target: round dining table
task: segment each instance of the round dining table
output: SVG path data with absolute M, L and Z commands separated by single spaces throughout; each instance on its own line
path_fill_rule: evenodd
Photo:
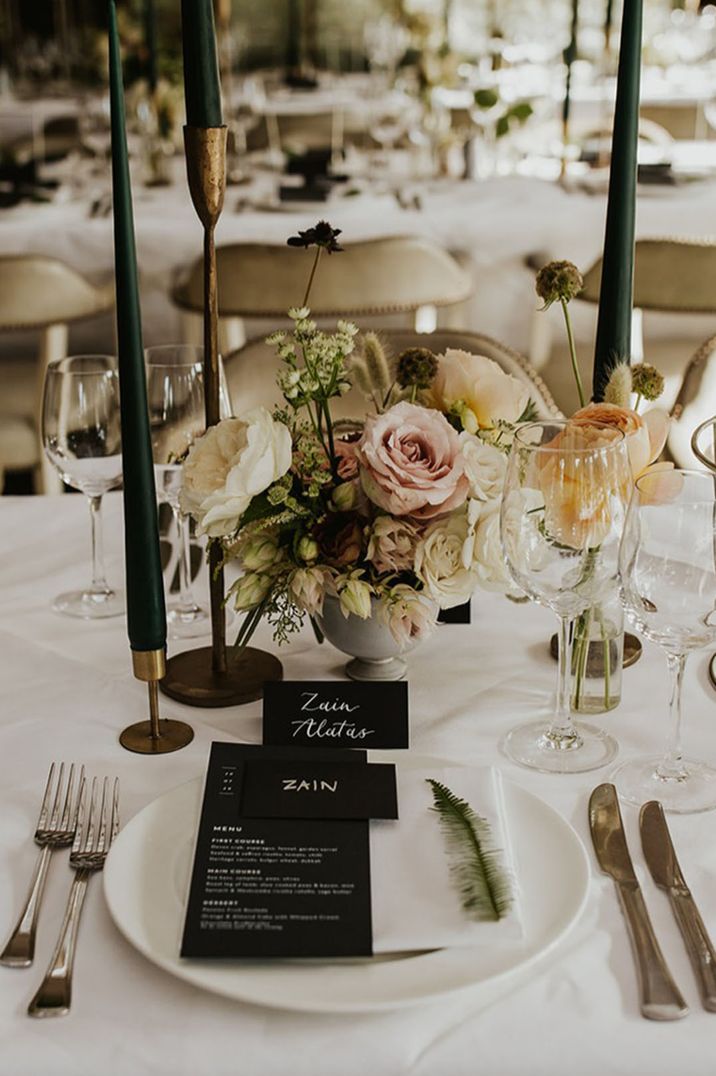
M 78 942 L 72 1010 L 67 1019 L 30 1020 L 25 1011 L 50 957 L 70 880 L 66 859 L 57 854 L 50 871 L 32 969 L 0 968 L 0 1075 L 5 1076 L 279 1076 L 363 1076 L 473 1076 L 477 1071 L 494 1076 L 673 1076 L 712 1076 L 715 1015 L 703 1011 L 687 956 L 666 899 L 652 884 L 640 850 L 635 808 L 623 807 L 629 845 L 662 949 L 691 1010 L 679 1023 L 646 1022 L 639 1014 L 635 972 L 613 885 L 596 867 L 586 820 L 590 790 L 609 777 L 609 769 L 575 776 L 548 776 L 518 768 L 501 754 L 498 743 L 508 730 L 527 716 L 547 712 L 556 671 L 547 648 L 554 620 L 545 610 L 481 590 L 473 596 L 471 624 L 442 625 L 409 660 L 411 753 L 466 764 L 495 765 L 505 778 L 544 800 L 575 828 L 591 864 L 588 895 L 582 915 L 559 944 L 530 967 L 415 1007 L 369 1014 L 303 1014 L 221 998 L 172 977 L 134 950 L 112 922 L 99 879 L 90 886 Z M 4 497 L 0 503 L 0 934 L 11 929 L 26 892 L 37 850 L 31 840 L 44 782 L 51 761 L 84 763 L 89 774 L 119 776 L 122 824 L 165 791 L 204 773 L 211 741 L 261 742 L 260 703 L 215 710 L 192 709 L 163 697 L 162 715 L 190 721 L 196 733 L 191 744 L 179 753 L 153 757 L 125 753 L 117 741 L 120 730 L 146 714 L 146 690 L 132 675 L 123 617 L 94 623 L 53 615 L 49 605 L 56 593 L 87 581 L 89 536 L 84 497 Z M 622 704 L 597 720 L 620 741 L 620 758 L 659 750 L 665 737 L 668 687 L 664 655 L 645 642 L 642 659 L 624 673 Z M 713 813 L 669 818 L 673 840 L 707 927 L 716 935 L 716 849 Z M 685 747 L 697 757 L 716 758 L 714 693 L 707 676 L 709 653 L 694 655 L 685 680 Z M 309 628 L 280 650 L 286 678 L 339 680 L 345 659 L 327 643 L 319 647 Z M 105 505 L 108 572 L 112 584 L 122 581 L 122 501 L 111 493 Z M 263 648 L 276 649 L 263 627 L 257 636 Z M 527 907 L 536 894 L 521 895 Z

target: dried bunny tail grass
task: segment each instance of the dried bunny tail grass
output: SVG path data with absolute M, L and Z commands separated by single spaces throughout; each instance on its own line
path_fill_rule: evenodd
M 373 332 L 367 332 L 363 338 L 363 356 L 371 386 L 371 391 L 377 394 L 380 398 L 384 398 L 390 389 L 393 380 L 390 367 L 384 346 L 377 334 Z
M 632 370 L 628 363 L 620 362 L 613 369 L 604 391 L 604 402 L 627 408 L 629 407 L 632 385 Z
M 363 394 L 369 397 L 372 395 L 371 381 L 369 375 L 366 363 L 362 357 L 353 355 L 348 359 L 347 366 L 349 375 Z

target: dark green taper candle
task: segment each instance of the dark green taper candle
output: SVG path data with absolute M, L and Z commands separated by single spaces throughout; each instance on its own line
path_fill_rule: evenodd
M 566 65 L 565 92 L 563 104 L 563 132 L 566 141 L 568 133 L 568 127 L 571 105 L 571 88 L 572 66 L 578 57 L 578 32 L 579 0 L 572 0 L 572 9 L 570 39 L 568 46 L 564 51 L 564 61 Z
M 145 44 L 147 55 L 147 77 L 151 94 L 156 90 L 158 75 L 157 50 L 156 15 L 155 0 L 144 0 L 144 22 Z
M 130 645 L 136 651 L 164 649 L 166 641 L 166 621 L 152 452 L 147 401 L 145 363 L 142 337 L 131 191 L 126 140 L 123 79 L 114 0 L 109 1 L 109 73 L 111 112 L 114 239 L 117 332 L 122 438 L 125 538 L 127 620 Z
M 595 400 L 601 400 L 612 368 L 617 361 L 628 361 L 630 357 L 633 292 L 638 132 L 642 34 L 642 0 L 625 0 L 623 10 L 606 225 L 593 377 L 593 395 Z
M 197 127 L 217 127 L 222 125 L 221 93 L 212 0 L 182 0 L 182 30 L 185 96 L 187 125 Z

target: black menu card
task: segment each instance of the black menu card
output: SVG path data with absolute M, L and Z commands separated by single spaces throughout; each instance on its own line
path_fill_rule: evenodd
M 407 748 L 409 744 L 408 701 L 408 684 L 404 681 L 383 682 L 285 681 L 267 682 L 264 687 L 263 716 L 263 744 L 324 748 Z
M 310 750 L 213 742 L 209 760 L 181 948 L 182 957 L 222 958 L 363 956 L 372 954 L 369 817 L 395 818 L 395 776 L 393 766 L 368 766 L 361 750 Z M 294 803 L 323 801 L 326 807 L 291 808 L 293 817 L 254 817 L 283 811 L 281 799 Z M 321 810 L 320 817 L 297 817 L 307 810 Z M 350 786 L 343 797 L 336 795 L 343 786 Z M 364 773 L 364 782 L 355 779 Z

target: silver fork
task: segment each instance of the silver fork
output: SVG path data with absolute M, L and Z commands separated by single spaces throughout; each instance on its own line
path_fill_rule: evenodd
M 11 967 L 25 967 L 31 964 L 34 957 L 36 929 L 51 854 L 54 849 L 69 846 L 74 838 L 77 822 L 78 798 L 73 811 L 73 800 L 75 765 L 71 764 L 63 799 L 64 762 L 60 764 L 56 785 L 55 778 L 56 763 L 52 763 L 49 773 L 35 833 L 34 840 L 42 849 L 36 865 L 25 906 L 15 927 L 0 957 L 0 964 Z M 79 786 L 84 779 L 84 767 L 80 767 Z
M 85 808 L 86 780 L 82 779 L 79 800 L 79 818 L 70 856 L 70 865 L 76 872 L 72 885 L 59 938 L 44 980 L 28 1007 L 28 1015 L 40 1017 L 68 1014 L 71 1005 L 72 973 L 80 917 L 90 875 L 102 869 L 109 849 L 119 829 L 119 812 L 118 808 L 119 780 L 114 780 L 111 799 L 111 813 L 108 822 L 108 778 L 104 777 L 102 784 L 101 804 L 98 817 L 96 808 L 98 783 L 96 777 L 92 781 L 89 809 Z

